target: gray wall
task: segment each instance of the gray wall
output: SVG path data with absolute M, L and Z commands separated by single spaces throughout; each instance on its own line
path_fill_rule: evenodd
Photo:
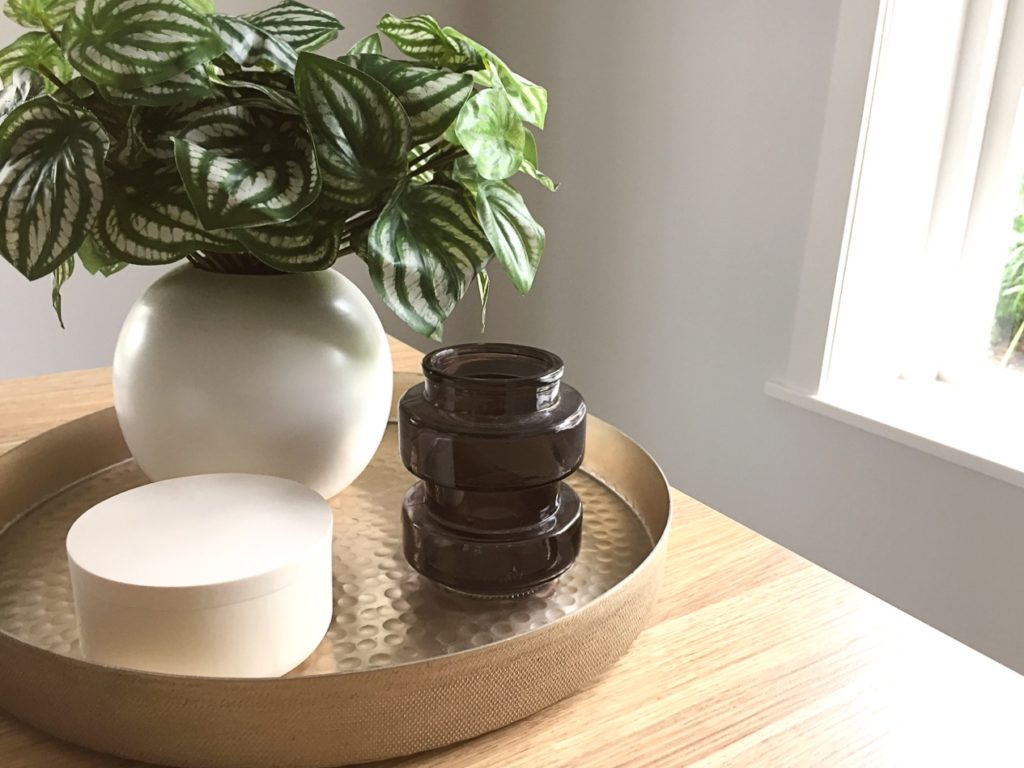
M 601 14 L 586 0 L 490 3 L 482 28 L 508 58 L 552 90 L 551 125 L 539 142 L 542 165 L 564 185 L 554 196 L 530 187 L 529 202 L 549 231 L 548 249 L 534 294 L 520 299 L 500 280 L 494 280 L 487 337 L 533 342 L 563 353 L 570 378 L 585 393 L 594 411 L 632 433 L 660 459 L 675 486 L 1016 669 L 1024 671 L 1024 613 L 1018 607 L 1024 577 L 1024 490 L 769 398 L 761 391 L 766 380 L 785 373 L 800 275 L 838 15 L 837 0 L 600 3 Z M 462 316 L 459 337 L 469 337 L 471 319 Z
M 521 72 L 547 85 L 553 97 L 548 129 L 540 139 L 542 165 L 564 185 L 554 196 L 523 180 L 529 203 L 548 230 L 548 250 L 534 294 L 518 298 L 496 272 L 486 338 L 524 341 L 550 347 L 567 358 L 569 379 L 587 395 L 594 412 L 618 424 L 650 448 L 677 487 L 1013 667 L 1024 670 L 1024 615 L 1017 606 L 1024 565 L 1017 553 L 1024 538 L 1024 491 L 892 442 L 769 399 L 761 393 L 764 381 L 785 371 L 838 13 L 838 0 L 648 0 L 636 4 L 583 0 L 440 3 L 389 3 L 389 9 L 427 8 L 487 40 Z M 118 318 L 149 273 L 78 281 L 67 290 L 69 332 L 54 331 L 45 290 L 29 291 L 10 270 L 0 270 L 0 321 L 19 332 L 4 334 L 0 375 L 15 375 L 107 363 Z M 446 342 L 478 338 L 476 299 L 469 297 L 449 325 Z M 355 37 L 385 6 L 337 4 Z

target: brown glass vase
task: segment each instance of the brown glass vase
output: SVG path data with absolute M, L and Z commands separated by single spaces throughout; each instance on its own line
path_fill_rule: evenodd
M 563 480 L 579 468 L 584 454 L 586 406 L 579 392 L 561 382 L 564 366 L 560 357 L 540 349 L 510 344 L 485 343 L 453 346 L 430 353 L 423 359 L 424 382 L 410 389 L 399 402 L 399 447 L 404 465 L 420 480 L 405 495 L 402 512 L 404 556 L 421 575 L 451 590 L 481 597 L 506 597 L 531 593 L 557 578 L 572 565 L 579 552 L 582 523 L 581 499 Z

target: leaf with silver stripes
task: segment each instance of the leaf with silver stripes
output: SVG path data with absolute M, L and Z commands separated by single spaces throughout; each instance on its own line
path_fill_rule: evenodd
M 211 15 L 215 13 L 215 5 L 213 0 L 183 0 L 187 5 L 194 10 L 204 15 Z
M 382 54 L 383 50 L 380 38 L 377 33 L 372 33 L 357 41 L 348 51 L 348 55 L 367 54 Z
M 127 263 L 117 259 L 102 249 L 96 242 L 94 237 L 88 236 L 78 249 L 77 255 L 84 268 L 91 274 L 99 274 L 107 278 L 127 267 Z
M 490 279 L 486 269 L 482 269 L 477 273 L 476 278 L 481 306 L 481 314 L 480 318 L 481 326 L 481 333 L 486 332 L 486 320 L 487 308 L 490 286 Z
M 9 45 L 0 50 L 0 79 L 6 82 L 11 74 L 18 68 L 27 68 L 41 73 L 48 71 L 60 80 L 66 82 L 75 74 L 60 49 L 50 36 L 44 32 L 29 32 L 22 35 Z M 54 85 L 47 80 L 47 89 L 54 89 Z
M 224 102 L 214 99 L 190 105 L 182 104 L 136 110 L 135 118 L 130 118 L 130 125 L 133 120 L 135 135 L 130 140 L 145 149 L 145 154 L 160 160 L 173 162 L 174 155 L 173 138 L 184 134 L 193 121 L 205 111 L 224 108 Z
M 206 231 L 201 224 L 178 176 L 173 169 L 144 169 L 130 174 L 136 181 L 116 177 L 109 186 L 107 200 L 93 229 L 93 235 L 103 252 L 122 262 L 147 265 L 171 263 L 196 250 L 207 248 L 230 251 L 237 250 L 237 241 L 225 233 Z
M 407 153 L 410 146 L 410 124 L 401 103 L 384 85 L 368 75 L 348 65 L 312 54 L 300 54 L 295 74 L 296 93 L 315 145 L 324 184 L 324 194 L 340 205 L 355 207 L 369 204 L 407 172 Z
M 386 305 L 413 329 L 436 340 L 440 340 L 443 324 L 476 275 L 484 268 L 491 254 L 489 245 L 464 196 L 447 188 L 419 185 L 400 185 L 370 230 L 366 260 L 374 286 Z
M 313 146 L 301 122 L 282 113 L 239 106 L 232 106 L 201 113 L 181 136 L 174 137 L 175 160 L 186 191 L 204 227 L 211 230 L 255 226 L 289 220 L 317 199 L 321 189 L 321 180 Z M 291 137 L 291 144 L 282 144 L 281 137 Z
M 483 178 L 491 180 L 502 180 L 518 172 L 524 160 L 525 131 L 522 121 L 512 108 L 505 93 L 501 89 L 491 88 L 477 92 L 463 106 L 454 124 L 455 132 L 459 142 L 474 160 L 477 171 Z
M 124 90 L 97 86 L 103 97 L 112 103 L 121 106 L 162 106 L 191 103 L 210 98 L 215 95 L 203 66 L 199 65 L 152 86 L 131 90 Z
M 245 17 L 259 28 L 290 45 L 297 51 L 309 51 L 314 50 L 335 39 L 343 27 L 333 15 L 325 11 L 315 9 L 293 0 L 288 0 L 265 10 L 250 14 Z
M 59 103 L 48 97 L 40 97 L 17 107 L 0 126 L 0 254 L 31 281 L 44 276 L 73 255 L 93 225 L 105 197 L 101 169 L 108 146 L 107 135 L 97 120 L 88 113 Z
M 58 319 L 60 325 L 62 329 L 65 327 L 62 315 L 62 302 L 61 291 L 64 285 L 71 276 L 74 270 L 75 260 L 72 256 L 57 266 L 52 275 L 51 303 Z
M 252 68 L 277 69 L 292 73 L 295 68 L 297 52 L 290 44 L 260 28 L 245 18 L 222 15 L 210 16 L 212 22 L 227 45 L 226 55 L 242 67 Z
M 457 71 L 463 71 L 482 68 L 483 63 L 478 53 L 463 41 L 446 33 L 439 25 L 434 18 L 428 15 L 419 15 L 402 18 L 387 14 L 378 22 L 378 30 L 389 38 L 402 52 L 415 59 L 426 62 L 435 66 L 444 67 Z
M 4 4 L 4 14 L 22 27 L 47 30 L 59 28 L 76 4 L 76 0 L 7 0 Z
M 0 121 L 17 107 L 35 97 L 41 95 L 45 92 L 44 81 L 38 74 L 31 70 L 23 68 L 15 69 L 5 80 L 7 85 L 0 91 Z
M 523 154 L 523 162 L 519 170 L 525 173 L 544 186 L 548 190 L 553 192 L 557 190 L 559 184 L 538 169 L 539 164 L 536 140 L 532 133 L 529 129 L 525 129 L 525 140 Z
M 533 219 L 520 193 L 505 182 L 487 181 L 476 187 L 476 209 L 483 229 L 496 257 L 520 294 L 526 294 L 531 287 L 545 247 L 545 232 L 541 225 Z
M 390 59 L 382 55 L 361 54 L 344 56 L 341 61 L 362 71 L 384 84 L 398 99 L 404 108 L 409 119 L 413 143 L 429 142 L 437 138 L 454 121 L 462 106 L 473 91 L 472 75 L 447 71 Z
M 248 97 L 261 97 L 268 102 L 267 107 L 297 115 L 301 113 L 296 96 L 291 89 L 291 78 L 283 73 L 275 72 L 247 71 L 220 75 L 215 74 L 210 76 L 212 82 L 225 88 L 227 97 L 236 103 Z
M 171 78 L 219 55 L 225 50 L 225 44 L 207 16 L 179 0 L 83 0 L 62 26 L 61 36 L 65 54 L 76 69 L 97 84 L 127 90 L 151 86 Z
M 244 247 L 263 262 L 279 270 L 292 272 L 313 271 L 329 268 L 336 260 L 341 246 L 339 232 L 346 216 L 343 212 L 331 213 L 314 204 L 289 221 L 265 226 L 234 230 L 233 233 Z
M 445 27 L 443 31 L 451 39 L 457 40 L 475 51 L 485 64 L 485 70 L 480 75 L 481 84 L 498 88 L 505 91 L 515 111 L 522 119 L 543 129 L 546 117 L 548 98 L 546 89 L 513 72 L 501 59 L 485 47 L 451 27 Z

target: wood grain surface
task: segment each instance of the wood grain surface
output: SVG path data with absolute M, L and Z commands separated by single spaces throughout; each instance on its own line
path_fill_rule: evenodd
M 679 492 L 674 492 L 675 515 L 664 584 L 657 614 L 629 652 L 609 672 L 575 696 L 517 724 L 459 745 L 378 765 L 459 768 L 569 766 L 796 766 L 1024 766 L 1024 678 L 1014 673 Z M 99 369 L 0 382 L 0 453 L 57 424 L 111 404 L 109 369 Z M 0 712 L 0 768 L 125 768 L 138 764 L 99 755 L 56 741 Z M 420 353 L 398 342 L 391 343 L 396 370 L 418 370 Z

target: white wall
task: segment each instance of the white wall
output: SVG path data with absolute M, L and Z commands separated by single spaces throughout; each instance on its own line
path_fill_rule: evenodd
M 521 299 L 495 274 L 487 337 L 536 343 L 560 352 L 568 362 L 568 378 L 585 393 L 594 412 L 618 424 L 650 448 L 679 488 L 1009 665 L 1024 670 L 1024 615 L 1017 603 L 1024 572 L 1024 491 L 763 396 L 764 381 L 785 371 L 837 20 L 838 0 L 648 0 L 633 3 L 587 0 L 440 3 L 389 3 L 386 9 L 426 8 L 488 41 L 523 73 L 548 85 L 553 99 L 548 129 L 540 140 L 541 162 L 564 186 L 553 196 L 523 181 L 529 202 L 548 230 L 548 250 L 534 294 Z M 48 296 L 30 296 L 18 278 L 0 268 L 0 322 L 32 339 L 27 343 L 0 340 L 0 375 L 103 364 L 109 357 L 117 317 L 138 289 L 138 277 L 116 277 L 102 290 L 83 278 L 67 292 L 70 343 L 60 346 L 48 316 Z M 469 297 L 448 327 L 447 342 L 477 338 L 475 299 Z M 344 19 L 377 17 L 384 5 L 335 3 Z M 37 318 L 27 306 L 44 305 Z

